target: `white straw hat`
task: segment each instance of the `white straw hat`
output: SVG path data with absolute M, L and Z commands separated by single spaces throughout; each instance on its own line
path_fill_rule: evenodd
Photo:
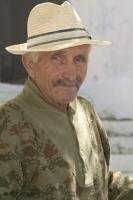
M 20 55 L 23 54 L 30 52 L 49 51 L 53 51 L 84 44 L 107 45 L 111 44 L 111 42 L 107 41 L 93 40 L 88 32 L 86 31 L 80 18 L 72 6 L 68 1 L 65 1 L 64 3 L 60 5 L 48 2 L 39 4 L 32 9 L 29 15 L 27 26 L 28 37 L 27 42 L 28 43 L 19 44 L 6 47 L 6 50 L 11 53 Z

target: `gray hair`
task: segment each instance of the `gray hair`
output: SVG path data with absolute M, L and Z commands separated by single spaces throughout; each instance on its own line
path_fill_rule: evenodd
M 34 63 L 37 63 L 40 55 L 42 53 L 38 52 L 31 52 L 29 53 L 28 54 L 28 55 L 32 60 Z

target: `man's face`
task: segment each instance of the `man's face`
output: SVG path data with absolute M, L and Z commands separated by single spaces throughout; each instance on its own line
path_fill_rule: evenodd
M 82 46 L 78 46 L 65 49 L 51 52 L 42 52 L 39 58 L 37 63 L 33 63 L 33 73 L 32 77 L 31 77 L 38 87 L 46 100 L 55 105 L 64 108 L 69 102 L 73 101 L 76 96 L 79 89 L 83 81 L 84 81 L 87 70 L 88 54 L 89 56 L 90 49 L 90 45 L 80 45 Z

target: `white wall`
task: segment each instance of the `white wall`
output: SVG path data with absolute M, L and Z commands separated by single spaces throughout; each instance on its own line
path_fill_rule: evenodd
M 85 95 L 90 96 L 96 107 L 103 117 L 107 117 L 113 116 L 117 118 L 133 118 L 133 88 L 133 40 L 133 21 L 132 23 L 133 15 L 132 13 L 133 9 L 133 0 L 110 0 L 71 0 L 71 2 L 75 7 L 82 19 L 87 29 L 91 34 L 94 39 L 98 39 L 111 40 L 113 43 L 113 45 L 109 47 L 93 47 L 90 64 L 88 67 L 89 68 L 86 83 L 80 93 Z

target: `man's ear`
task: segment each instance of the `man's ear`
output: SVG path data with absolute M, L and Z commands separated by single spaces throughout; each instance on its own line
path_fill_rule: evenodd
M 29 55 L 25 54 L 26 55 L 22 55 L 22 62 L 30 78 L 31 77 L 33 79 L 35 75 L 35 64 L 32 59 Z

